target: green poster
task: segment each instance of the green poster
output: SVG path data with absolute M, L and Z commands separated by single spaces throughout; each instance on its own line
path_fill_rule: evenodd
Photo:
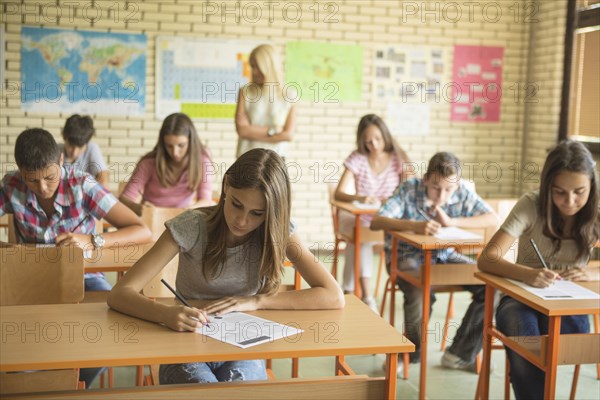
M 342 45 L 320 42 L 289 42 L 286 47 L 286 80 L 287 84 L 297 89 L 302 100 L 327 103 L 335 103 L 341 101 L 361 101 L 363 65 L 363 48 L 355 45 Z

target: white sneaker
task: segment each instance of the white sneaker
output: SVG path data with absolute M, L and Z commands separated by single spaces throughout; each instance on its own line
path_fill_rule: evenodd
M 379 312 L 376 300 L 375 299 L 373 296 L 369 296 L 362 299 L 363 302 L 376 313 L 379 314 Z
M 472 372 L 477 373 L 476 363 L 475 361 L 471 362 L 468 362 L 462 359 L 458 356 L 453 354 L 446 350 L 443 355 L 441 359 L 441 364 L 444 368 L 453 369 L 458 369 Z

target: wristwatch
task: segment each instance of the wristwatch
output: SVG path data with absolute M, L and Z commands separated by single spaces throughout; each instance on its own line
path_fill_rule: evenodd
M 271 137 L 277 134 L 277 131 L 275 127 L 270 127 L 267 132 L 267 134 L 270 138 Z
M 92 238 L 91 240 L 93 245 L 95 249 L 99 249 L 103 247 L 105 245 L 105 241 L 104 237 L 100 234 L 92 234 Z

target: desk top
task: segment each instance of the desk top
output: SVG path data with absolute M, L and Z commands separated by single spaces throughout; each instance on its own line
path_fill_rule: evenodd
M 463 250 L 476 249 L 480 248 L 486 244 L 483 238 L 479 239 L 449 239 L 451 240 L 441 239 L 431 235 L 418 234 L 408 231 L 385 231 L 389 234 L 396 238 L 421 250 L 438 250 L 451 247 L 461 251 Z
M 303 329 L 302 334 L 245 349 L 241 349 L 192 332 L 175 332 L 164 326 L 125 315 L 112 310 L 104 303 L 97 303 L 0 307 L 0 319 L 2 327 L 2 340 L 0 344 L 0 371 L 16 371 L 34 369 L 52 369 L 82 367 L 121 366 L 130 365 L 274 358 L 303 357 L 414 352 L 414 345 L 359 300 L 351 295 L 346 297 L 346 308 L 339 310 L 262 310 L 251 313 L 264 318 Z
M 600 300 L 545 300 L 531 293 L 502 277 L 482 272 L 476 272 L 475 277 L 534 309 L 548 316 L 581 315 L 600 313 Z M 576 282 L 580 285 L 597 293 L 600 293 L 600 281 L 593 281 L 589 282 Z
M 333 206 L 356 215 L 374 215 L 378 212 L 378 208 L 366 209 L 355 206 L 353 203 L 333 200 L 330 202 Z

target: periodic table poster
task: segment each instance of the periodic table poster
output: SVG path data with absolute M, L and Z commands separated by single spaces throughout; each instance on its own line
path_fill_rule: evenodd
M 171 37 L 161 36 L 156 39 L 156 116 L 160 120 L 172 113 L 183 112 L 192 118 L 215 119 L 233 119 L 235 112 L 237 95 L 240 88 L 251 79 L 251 71 L 248 60 L 250 51 L 264 42 L 218 39 L 208 39 L 188 37 Z
M 498 122 L 500 118 L 500 108 L 502 93 L 501 87 L 502 83 L 503 60 L 504 48 L 499 47 L 455 45 L 454 52 L 453 83 L 451 101 L 451 121 L 474 122 Z

